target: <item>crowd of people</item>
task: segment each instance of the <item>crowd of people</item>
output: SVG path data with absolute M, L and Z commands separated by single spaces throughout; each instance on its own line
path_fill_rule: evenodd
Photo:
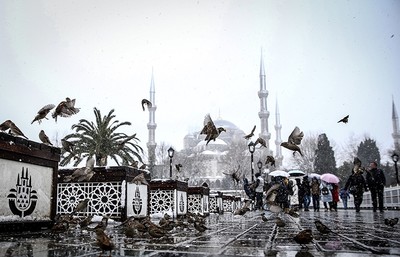
M 384 187 L 386 182 L 384 172 L 377 168 L 377 162 L 370 162 L 369 168 L 362 168 L 360 160 L 356 157 L 353 162 L 354 166 L 350 175 L 342 188 L 340 188 L 338 183 L 329 183 L 321 179 L 317 176 L 310 177 L 306 175 L 302 177 L 289 178 L 284 176 L 279 176 L 271 177 L 271 182 L 265 182 L 260 173 L 255 173 L 255 182 L 250 184 L 245 177 L 244 182 L 245 191 L 249 198 L 255 200 L 255 209 L 264 209 L 265 204 L 279 206 L 283 211 L 287 212 L 291 209 L 295 211 L 301 210 L 310 211 L 311 202 L 314 212 L 319 212 L 323 205 L 324 211 L 329 211 L 336 212 L 338 208 L 338 203 L 341 200 L 344 209 L 348 208 L 347 202 L 352 196 L 354 199 L 355 212 L 360 212 L 364 192 L 369 190 L 371 193 L 373 211 L 384 212 L 384 203 L 383 199 Z

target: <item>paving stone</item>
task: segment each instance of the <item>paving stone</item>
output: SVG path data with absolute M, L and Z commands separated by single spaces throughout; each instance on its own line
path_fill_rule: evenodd
M 260 211 L 251 211 L 242 216 L 235 216 L 231 213 L 213 214 L 206 218 L 206 225 L 209 229 L 202 233 L 198 232 L 192 227 L 185 229 L 177 228 L 171 231 L 166 238 L 154 239 L 147 236 L 131 238 L 126 237 L 116 223 L 109 224 L 105 233 L 111 235 L 116 247 L 112 252 L 112 256 L 244 256 L 283 256 L 287 257 L 332 256 L 400 256 L 400 224 L 391 227 L 384 224 L 384 218 L 400 217 L 400 212 L 391 210 L 383 213 L 376 213 L 366 210 L 356 213 L 352 210 L 338 210 L 338 212 L 300 212 L 300 218 L 294 218 L 286 214 L 273 214 L 266 210 L 267 222 L 262 221 Z M 96 244 L 96 237 L 93 231 L 82 230 L 78 227 L 65 233 L 53 234 L 48 231 L 0 234 L 0 256 L 100 256 L 108 256 L 109 253 L 103 253 Z M 302 229 L 312 229 L 314 238 L 312 243 L 305 246 L 298 245 L 292 238 Z M 314 219 L 318 219 L 335 232 L 327 235 L 319 233 L 314 224 Z M 274 218 L 278 215 L 287 223 L 284 227 L 277 227 Z

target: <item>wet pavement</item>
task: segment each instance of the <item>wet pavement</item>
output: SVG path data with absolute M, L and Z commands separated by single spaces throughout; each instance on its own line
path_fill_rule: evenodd
M 168 233 L 165 237 L 158 239 L 152 238 L 148 235 L 135 236 L 131 238 L 126 237 L 118 223 L 110 223 L 105 231 L 110 236 L 117 247 L 111 252 L 111 256 L 286 256 L 400 256 L 400 223 L 392 227 L 384 224 L 384 218 L 400 217 L 400 211 L 389 210 L 382 213 L 374 213 L 370 210 L 362 210 L 359 214 L 352 210 L 339 210 L 335 212 L 322 212 L 311 212 L 300 211 L 300 216 L 296 218 L 284 213 L 276 214 L 266 211 L 267 222 L 261 219 L 261 211 L 251 211 L 242 216 L 229 213 L 219 214 L 211 214 L 205 219 L 208 229 L 200 234 L 192 225 L 187 228 L 176 228 Z M 109 252 L 102 253 L 101 249 L 96 245 L 96 236 L 93 231 L 77 227 L 63 233 L 55 234 L 45 231 L 32 233 L 0 234 L 0 256 L 108 256 Z M 294 241 L 293 237 L 300 231 L 306 229 L 312 229 L 314 241 L 302 247 Z M 316 228 L 314 222 L 318 218 L 334 232 L 323 236 Z M 283 219 L 285 226 L 279 228 L 274 221 L 277 214 Z M 156 224 L 158 219 L 152 219 Z

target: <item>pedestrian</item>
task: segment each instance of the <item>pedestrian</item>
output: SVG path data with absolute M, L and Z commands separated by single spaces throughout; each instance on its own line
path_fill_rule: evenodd
M 314 212 L 319 212 L 320 206 L 320 183 L 317 177 L 313 177 L 311 183 L 311 190 L 313 206 Z
M 298 187 L 298 198 L 299 205 L 298 207 L 300 211 L 303 207 L 304 199 L 304 190 L 302 186 L 302 184 L 300 178 L 296 178 L 296 183 Z
M 347 202 L 349 198 L 350 200 L 350 195 L 348 191 L 344 188 L 342 188 L 339 192 L 340 199 L 342 200 L 343 205 L 344 209 L 347 209 Z
M 304 176 L 303 179 L 302 183 L 303 193 L 304 191 L 303 199 L 304 207 L 304 211 L 309 211 L 309 207 L 311 200 L 311 187 L 308 178 L 308 176 Z
M 339 200 L 339 186 L 336 184 L 332 183 L 331 186 L 332 184 L 332 202 L 330 203 L 330 207 L 331 211 L 333 211 L 337 212 L 337 207 Z
M 261 173 L 256 173 L 255 176 L 256 179 L 254 183 L 255 183 L 254 188 L 255 188 L 255 192 L 256 200 L 255 210 L 259 209 L 262 210 L 263 208 L 263 200 L 264 184 L 264 180 L 261 176 Z
M 352 170 L 352 175 L 350 175 L 346 183 L 345 188 L 347 191 L 348 189 L 351 194 L 353 194 L 356 212 L 360 212 L 361 204 L 362 204 L 364 191 L 368 191 L 366 181 L 364 178 L 363 174 L 363 170 L 361 166 L 361 161 L 356 157 L 353 162 L 354 166 Z
M 290 208 L 294 210 L 294 211 L 298 211 L 298 204 L 299 206 L 298 197 L 298 188 L 297 183 L 295 179 L 290 179 L 289 182 L 289 186 L 291 186 L 291 194 L 289 194 L 290 202 Z
M 249 198 L 249 199 L 254 200 L 255 196 L 254 190 L 252 190 L 252 189 L 247 178 L 245 178 L 244 176 L 243 181 L 244 190 L 246 194 Z
M 373 208 L 373 212 L 374 212 L 378 211 L 377 210 L 378 205 L 379 207 L 380 212 L 384 212 L 384 199 L 383 201 L 384 188 L 386 181 L 384 173 L 382 170 L 377 168 L 377 162 L 374 161 L 370 163 L 369 170 L 367 170 L 366 177 L 366 181 L 369 189 L 371 193 L 371 196 Z
M 332 194 L 332 185 L 324 181 L 321 181 L 320 186 L 321 194 L 320 194 L 322 202 L 323 202 L 325 211 L 327 211 L 331 208 L 328 208 L 328 204 L 333 201 Z
M 290 203 L 289 202 L 289 196 L 288 179 L 286 178 L 280 177 L 280 179 L 278 179 L 279 186 L 277 189 L 275 201 L 279 207 L 280 206 L 285 212 L 288 212 L 289 207 Z

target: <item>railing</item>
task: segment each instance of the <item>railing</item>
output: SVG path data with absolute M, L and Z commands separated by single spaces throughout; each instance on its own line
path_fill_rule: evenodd
M 400 209 L 400 185 L 396 185 L 396 186 L 385 187 L 384 192 L 384 207 L 388 209 Z M 362 206 L 361 204 L 361 208 L 372 208 L 372 205 L 371 194 L 368 190 L 368 192 L 364 192 Z M 354 208 L 354 197 L 351 195 L 349 200 L 347 204 L 349 209 L 350 208 Z M 341 202 L 340 201 L 338 207 L 341 208 L 343 207 L 343 203 Z

